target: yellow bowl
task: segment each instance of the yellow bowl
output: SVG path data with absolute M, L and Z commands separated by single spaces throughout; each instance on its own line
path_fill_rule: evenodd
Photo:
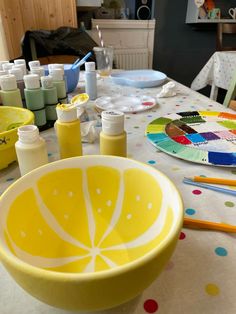
M 155 280 L 173 253 L 183 222 L 183 205 L 177 189 L 167 177 L 152 167 L 130 159 L 110 156 L 84 156 L 57 161 L 34 170 L 18 180 L 7 189 L 0 198 L 0 257 L 4 265 L 18 284 L 35 297 L 48 304 L 70 310 L 91 310 L 106 309 L 122 304 L 138 295 Z
M 11 163 L 16 160 L 15 143 L 18 139 L 17 132 L 17 128 L 22 125 L 30 124 L 34 124 L 34 115 L 30 110 L 22 108 L 6 106 L 0 106 L 0 170 L 7 167 Z

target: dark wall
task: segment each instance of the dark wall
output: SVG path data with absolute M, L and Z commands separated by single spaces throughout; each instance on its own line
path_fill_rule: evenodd
M 185 85 L 190 86 L 193 80 L 210 57 L 215 52 L 216 36 L 216 24 L 199 25 L 195 26 L 186 24 L 185 21 L 187 9 L 187 0 L 180 0 L 176 1 L 172 0 L 156 0 L 155 5 L 155 11 L 154 15 L 156 19 L 156 23 L 154 49 L 153 68 L 165 73 L 170 77 Z

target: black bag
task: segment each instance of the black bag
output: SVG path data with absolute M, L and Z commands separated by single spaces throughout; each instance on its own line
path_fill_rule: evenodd
M 78 56 L 81 60 L 88 52 L 93 50 L 93 47 L 97 46 L 97 44 L 87 33 L 84 29 L 73 28 L 69 27 L 61 27 L 53 31 L 44 30 L 26 31 L 21 43 L 22 51 L 22 56 L 26 61 L 27 63 L 33 59 L 32 43 L 35 47 L 35 49 L 37 56 L 37 58 L 50 56 L 55 55 L 71 55 Z M 96 61 L 94 54 L 86 61 Z

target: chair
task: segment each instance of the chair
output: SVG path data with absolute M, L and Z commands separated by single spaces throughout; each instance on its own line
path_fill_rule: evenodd
M 228 107 L 234 110 L 236 110 L 236 78 L 236 72 L 235 70 L 233 78 L 230 85 L 225 97 L 223 104 L 226 107 Z
M 236 50 L 236 43 L 235 38 L 232 37 L 233 33 L 234 34 L 236 35 L 236 23 L 217 23 L 217 30 L 216 47 L 217 51 L 229 51 Z M 225 43 L 227 39 L 229 40 L 230 38 L 231 36 L 232 41 L 230 44 L 230 46 L 226 45 L 225 44 Z M 234 47 L 232 44 L 234 38 Z

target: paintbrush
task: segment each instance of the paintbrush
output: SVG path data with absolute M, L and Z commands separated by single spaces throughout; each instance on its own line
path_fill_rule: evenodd
M 199 182 L 208 183 L 224 185 L 236 186 L 236 180 L 230 179 L 221 178 L 209 177 L 195 176 L 192 178 L 185 178 L 191 180 L 195 182 Z
M 231 225 L 223 223 L 219 223 L 201 220 L 197 220 L 184 217 L 184 227 L 198 229 L 204 229 L 222 231 L 232 233 L 236 233 L 236 226 Z
M 230 195 L 236 196 L 236 192 L 235 190 L 227 189 L 211 185 L 198 182 L 192 181 L 192 180 L 188 178 L 184 178 L 183 183 L 195 186 L 202 188 L 219 192 L 224 193 Z

